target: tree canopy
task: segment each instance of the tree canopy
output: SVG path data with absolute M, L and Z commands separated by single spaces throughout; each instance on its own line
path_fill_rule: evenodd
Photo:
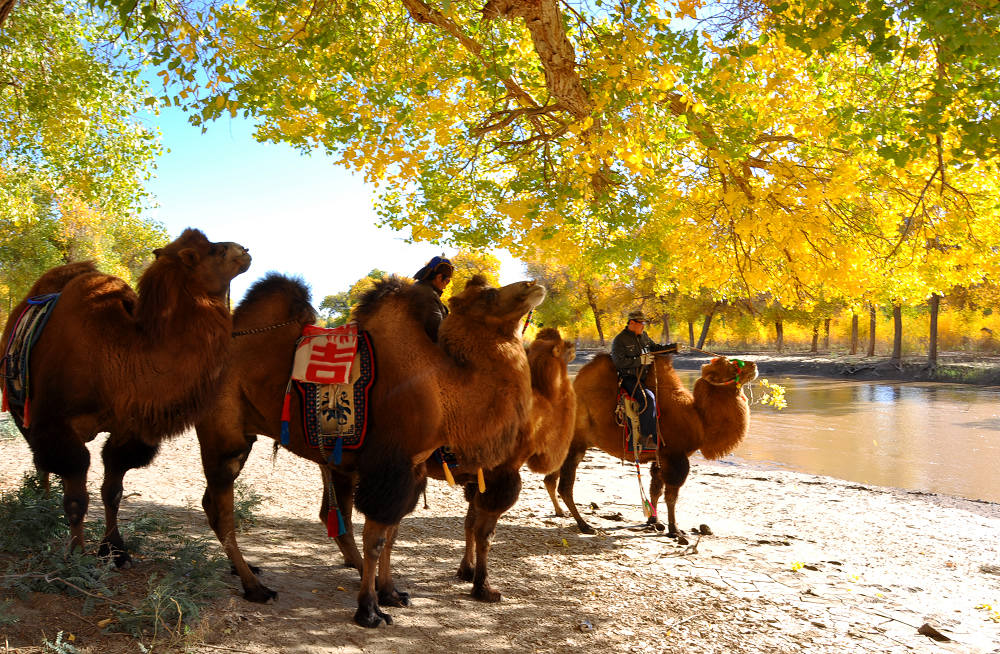
M 160 101 L 188 109 L 195 125 L 240 113 L 257 121 L 257 137 L 326 153 L 379 187 L 378 206 L 385 225 L 410 228 L 414 238 L 473 248 L 504 247 L 523 257 L 619 276 L 640 276 L 653 295 L 710 293 L 715 300 L 766 295 L 790 308 L 837 300 L 853 306 L 867 300 L 915 303 L 942 289 L 997 279 L 998 191 L 1000 3 L 969 0 L 816 0 L 812 1 L 704 0 L 561 2 L 554 0 L 488 0 L 486 4 L 428 0 L 272 3 L 258 0 L 164 5 L 142 0 L 91 0 L 92 8 L 117 12 L 128 36 L 147 47 L 165 87 Z M 13 16 L 34 4 L 20 3 Z

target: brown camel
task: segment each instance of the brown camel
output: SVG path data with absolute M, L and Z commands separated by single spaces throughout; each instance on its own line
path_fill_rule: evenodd
M 491 469 L 507 459 L 520 431 L 526 429 L 531 403 L 530 375 L 526 355 L 516 332 L 521 317 L 543 300 L 545 289 L 533 282 L 520 282 L 497 289 L 488 287 L 480 276 L 470 280 L 463 292 L 450 299 L 451 312 L 441 325 L 436 346 L 415 319 L 417 297 L 410 283 L 392 276 L 364 295 L 353 314 L 361 329 L 367 331 L 375 350 L 375 378 L 369 401 L 369 419 L 364 445 L 358 450 L 344 450 L 340 465 L 329 467 L 341 509 L 348 517 L 355 504 L 365 518 L 361 556 L 349 533 L 337 539 L 349 561 L 363 571 L 354 621 L 369 628 L 392 620 L 379 606 L 406 606 L 409 594 L 395 590 L 390 568 L 391 550 L 401 519 L 413 509 L 426 480 L 425 460 L 444 444 L 473 465 Z M 241 578 L 247 600 L 265 602 L 277 595 L 263 585 L 243 559 L 234 536 L 232 487 L 258 433 L 278 438 L 281 411 L 297 338 L 315 314 L 308 302 L 308 291 L 298 282 L 274 275 L 253 286 L 234 313 L 234 328 L 249 332 L 235 341 L 233 362 L 214 407 L 197 426 L 208 485 L 203 502 L 210 523 Z M 308 444 L 299 420 L 290 421 L 288 450 L 327 467 L 327 457 Z M 300 415 L 300 399 L 292 393 L 290 415 Z
M 646 379 L 646 386 L 654 390 L 659 410 L 659 441 L 657 450 L 639 453 L 639 463 L 651 462 L 650 501 L 653 511 L 647 522 L 662 530 L 656 511 L 658 500 L 663 495 L 668 513 L 668 534 L 677 538 L 683 544 L 686 540 L 676 526 L 675 509 L 678 493 L 689 472 L 689 457 L 699 449 L 707 459 L 716 459 L 733 451 L 746 435 L 749 424 L 749 406 L 741 386 L 757 378 L 756 363 L 718 357 L 703 366 L 692 393 L 683 387 L 672 365 L 670 355 L 658 355 Z M 547 476 L 544 481 L 558 515 L 564 515 L 556 497 L 556 487 L 582 532 L 592 534 L 596 531 L 583 520 L 573 499 L 573 489 L 577 467 L 588 449 L 594 447 L 630 462 L 635 462 L 634 452 L 626 450 L 622 427 L 618 424 L 615 414 L 618 387 L 616 371 L 609 354 L 600 354 L 580 369 L 574 381 L 577 398 L 577 408 L 574 438 L 560 470 Z
M 533 472 L 548 474 L 558 470 L 566 456 L 573 434 L 576 399 L 566 365 L 576 356 L 574 343 L 563 340 L 557 329 L 547 328 L 540 331 L 527 350 L 532 389 L 531 429 L 520 432 L 518 444 L 511 456 L 498 466 L 484 471 L 484 492 L 479 492 L 477 468 L 459 460 L 448 471 L 457 485 L 462 483 L 469 506 L 465 522 L 466 549 L 457 573 L 458 578 L 473 582 L 472 596 L 482 601 L 499 602 L 502 594 L 490 587 L 488 580 L 487 558 L 498 519 L 515 504 L 521 488 L 520 467 L 526 464 Z M 353 537 L 346 535 L 337 540 L 348 567 L 358 567 Z M 324 468 L 324 491 L 319 519 L 326 525 L 329 506 L 329 487 L 332 475 Z M 433 457 L 427 461 L 428 477 L 446 481 L 442 460 Z
M 47 323 L 30 353 L 29 387 L 30 417 L 26 426 L 24 411 L 11 411 L 33 453 L 35 465 L 42 474 L 55 473 L 63 479 L 65 514 L 71 528 L 72 546 L 84 549 L 83 521 L 89 504 L 86 482 L 91 456 L 85 444 L 102 432 L 110 432 L 101 452 L 105 470 L 101 491 L 107 527 L 99 549 L 101 555 L 113 555 L 117 566 L 127 566 L 131 560 L 117 526 L 125 472 L 151 463 L 162 441 L 190 427 L 212 397 L 229 353 L 232 326 L 226 298 L 231 279 L 248 269 L 251 259 L 245 248 L 234 243 L 210 243 L 199 230 L 188 229 L 176 240 L 154 252 L 156 258 L 138 280 L 138 295 L 122 279 L 98 272 L 91 262 L 73 263 L 48 270 L 31 288 L 27 297 L 60 293 Z M 27 304 L 27 298 L 14 309 L 6 324 L 0 351 L 6 353 L 15 324 Z

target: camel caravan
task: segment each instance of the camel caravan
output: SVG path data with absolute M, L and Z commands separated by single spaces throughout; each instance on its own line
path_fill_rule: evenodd
M 88 442 L 104 431 L 102 499 L 108 528 L 97 550 L 121 568 L 132 563 L 117 525 L 125 472 L 151 463 L 163 441 L 193 427 L 199 441 L 206 483 L 202 504 L 209 523 L 241 581 L 247 601 L 268 602 L 278 598 L 243 557 L 236 539 L 233 487 L 259 435 L 316 464 L 322 471 L 321 519 L 348 564 L 361 574 L 354 622 L 368 628 L 393 621 L 383 608 L 409 606 L 409 594 L 395 587 L 391 566 L 392 549 L 403 517 L 413 511 L 429 477 L 463 487 L 468 508 L 464 523 L 466 549 L 456 571 L 480 601 L 498 602 L 502 595 L 489 584 L 487 560 L 498 521 L 520 496 L 522 466 L 542 475 L 558 516 L 561 498 L 583 533 L 595 533 L 573 502 L 576 469 L 589 448 L 597 448 L 636 465 L 650 463 L 648 525 L 685 542 L 675 520 L 676 501 L 695 451 L 712 460 L 731 452 L 748 433 L 749 409 L 743 386 L 757 376 L 755 364 L 719 357 L 704 366 L 692 392 L 683 387 L 667 353 L 653 358 L 645 382 L 656 397 L 658 438 L 652 450 L 629 447 L 627 420 L 622 422 L 617 374 L 609 354 L 598 354 L 571 380 L 567 365 L 576 357 L 574 344 L 552 328 L 541 329 L 527 347 L 521 341 L 526 316 L 545 299 L 545 288 L 530 280 L 494 288 L 478 275 L 454 293 L 435 336 L 425 329 L 427 294 L 409 279 L 390 275 L 362 297 L 344 328 L 320 329 L 307 285 L 299 279 L 272 272 L 253 284 L 231 314 L 227 302 L 230 281 L 250 267 L 249 251 L 234 243 L 213 243 L 192 228 L 158 251 L 133 291 L 123 280 L 101 273 L 89 262 L 59 266 L 43 274 L 8 318 L 2 339 L 3 401 L 31 449 L 38 473 L 61 476 L 72 547 L 85 550 L 83 523 L 87 508 Z M 364 517 L 360 549 L 353 533 L 354 508 Z M 669 522 L 664 528 L 655 510 L 663 496 Z

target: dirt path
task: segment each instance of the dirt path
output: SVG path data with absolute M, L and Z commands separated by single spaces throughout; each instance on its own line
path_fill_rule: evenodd
M 499 524 L 491 560 L 491 581 L 505 595 L 501 604 L 482 604 L 469 597 L 470 585 L 454 578 L 463 545 L 461 528 L 465 507 L 460 491 L 433 481 L 428 493 L 431 509 L 420 507 L 403 522 L 393 561 L 398 588 L 412 592 L 413 606 L 389 611 L 396 624 L 369 631 L 352 624 L 358 575 L 341 567 L 338 553 L 316 518 L 320 485 L 318 470 L 284 451 L 272 460 L 269 439 L 260 440 L 242 476 L 266 499 L 258 526 L 239 538 L 249 560 L 265 568 L 264 581 L 280 593 L 277 603 L 261 606 L 242 601 L 235 576 L 230 597 L 220 600 L 199 629 L 199 641 L 185 650 L 197 654 L 228 652 L 307 654 L 326 652 L 605 651 L 626 652 L 1000 652 L 1000 505 L 859 485 L 827 478 L 696 460 L 680 499 L 678 518 L 682 528 L 708 523 L 715 535 L 702 537 L 693 553 L 662 535 L 622 528 L 641 521 L 635 473 L 608 456 L 592 452 L 581 466 L 576 495 L 589 519 L 606 530 L 595 536 L 579 535 L 571 518 L 556 518 L 538 475 L 525 473 L 521 499 Z M 194 435 L 189 433 L 170 443 L 150 468 L 128 474 L 125 491 L 142 493 L 122 504 L 124 519 L 137 510 L 166 510 L 198 532 L 209 533 L 199 506 L 203 483 Z M 22 637 L 37 627 L 38 639 L 6 644 L 25 653 L 71 623 L 68 615 L 45 613 L 43 596 L 20 607 L 26 617 L 15 631 Z M 0 441 L 1 489 L 17 485 L 31 458 L 22 440 Z M 86 653 L 138 652 L 136 643 L 79 625 L 76 646 Z M 92 511 L 99 510 L 99 442 L 93 444 Z M 926 622 L 953 640 L 939 643 L 917 632 Z M 621 512 L 626 522 L 602 518 Z

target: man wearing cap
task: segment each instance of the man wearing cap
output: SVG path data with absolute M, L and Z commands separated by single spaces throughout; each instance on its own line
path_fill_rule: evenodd
M 447 258 L 435 256 L 414 275 L 416 282 L 415 287 L 419 292 L 421 313 L 420 321 L 431 340 L 437 343 L 439 326 L 449 311 L 441 299 L 443 292 L 450 282 L 454 271 L 453 265 Z
M 657 428 L 655 396 L 652 391 L 644 387 L 644 380 L 649 368 L 653 361 L 654 353 L 677 352 L 677 344 L 673 343 L 661 345 L 656 343 L 644 332 L 645 326 L 648 321 L 641 310 L 633 310 L 628 315 L 627 325 L 612 341 L 611 356 L 618 373 L 620 384 L 638 404 L 640 429 L 643 443 L 642 449 L 655 449 Z

